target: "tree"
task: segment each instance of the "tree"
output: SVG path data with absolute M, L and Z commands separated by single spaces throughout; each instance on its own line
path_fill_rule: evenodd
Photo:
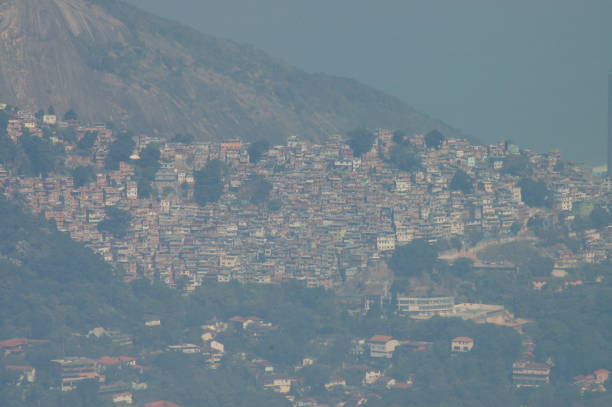
M 471 258 L 462 257 L 455 260 L 452 265 L 451 270 L 453 273 L 459 277 L 463 277 L 469 274 L 473 271 L 473 266 L 474 262 Z
M 366 129 L 361 128 L 350 131 L 347 134 L 347 142 L 352 151 L 354 156 L 359 157 L 368 152 L 372 149 L 373 144 L 375 140 L 375 135 L 370 131 Z
M 225 169 L 223 163 L 218 160 L 210 160 L 204 169 L 195 172 L 194 176 L 195 180 L 194 191 L 194 199 L 198 204 L 203 206 L 219 200 L 223 193 L 225 181 L 224 176 Z
M 282 207 L 282 203 L 280 200 L 276 199 L 273 199 L 268 202 L 268 209 L 273 212 L 275 212 L 279 211 Z
M 153 195 L 156 190 L 153 187 L 150 181 L 144 179 L 140 179 L 137 183 L 137 190 L 138 198 L 141 199 L 145 199 L 150 198 L 152 194 Z
M 504 174 L 515 176 L 521 176 L 525 177 L 529 175 L 531 171 L 530 167 L 530 163 L 527 157 L 523 155 L 519 154 L 513 154 L 505 157 L 501 171 Z
M 161 155 L 159 147 L 156 143 L 149 143 L 140 153 L 140 158 L 134 161 L 136 178 L 138 185 L 138 198 L 149 198 L 154 191 L 151 183 L 155 180 L 155 176 L 160 167 L 160 163 L 159 162 Z
M 421 167 L 421 161 L 419 157 L 415 154 L 409 146 L 403 145 L 396 145 L 391 149 L 390 154 L 390 159 L 391 163 L 395 165 L 399 169 L 403 171 L 409 172 L 417 170 Z
M 135 146 L 132 133 L 128 131 L 124 131 L 119 133 L 110 146 L 110 150 L 106 160 L 105 166 L 107 170 L 115 170 L 119 168 L 119 163 L 129 161 Z
M 99 223 L 98 224 L 98 228 L 100 232 L 109 234 L 116 238 L 121 239 L 127 235 L 132 217 L 130 213 L 113 206 L 106 208 L 106 218 Z
M 397 248 L 388 262 L 396 277 L 420 277 L 421 275 L 432 271 L 438 258 L 438 251 L 436 247 L 430 244 L 424 239 L 418 239 Z
M 188 134 L 176 134 L 171 140 L 170 138 L 170 142 L 184 144 L 190 144 L 194 141 L 194 137 L 192 135 Z
M 535 255 L 521 261 L 517 261 L 520 267 L 531 274 L 535 276 L 548 276 L 552 271 L 554 267 L 554 261 L 548 257 L 540 255 Z
M 9 135 L 4 134 L 0 130 L 0 164 L 6 165 L 9 164 L 13 164 L 16 157 L 18 148 L 12 140 L 7 136 Z
M 55 115 L 56 113 L 55 109 L 52 105 L 50 106 L 49 106 L 47 110 L 47 114 L 51 115 Z
M 0 136 L 3 136 L 6 131 L 8 124 L 9 120 L 9 116 L 7 112 L 4 110 L 0 110 Z
M 610 213 L 609 209 L 601 206 L 596 206 L 591 212 L 589 217 L 593 227 L 599 229 L 612 225 L 612 213 Z
M 84 156 L 88 155 L 91 149 L 95 143 L 97 139 L 97 133 L 93 131 L 87 131 L 77 143 L 76 148 L 77 146 L 77 154 Z
M 425 139 L 425 143 L 428 148 L 430 148 L 439 149 L 442 145 L 445 139 L 444 135 L 440 132 L 437 130 L 433 130 L 426 134 Z
M 270 143 L 266 140 L 259 140 L 250 144 L 248 148 L 249 160 L 252 163 L 257 163 L 270 148 Z
M 256 174 L 252 174 L 243 185 L 241 189 L 241 194 L 244 198 L 248 200 L 253 204 L 258 205 L 266 203 L 269 199 L 269 195 L 273 188 L 272 184 L 267 181 L 263 176 Z
M 462 169 L 457 170 L 450 183 L 449 187 L 451 190 L 464 192 L 465 194 L 469 194 L 473 192 L 473 184 L 474 180 Z
M 72 174 L 74 182 L 74 186 L 78 188 L 93 182 L 96 178 L 95 170 L 90 166 L 79 166 L 73 170 Z
M 27 156 L 29 165 L 33 175 L 45 177 L 51 172 L 55 171 L 60 164 L 59 159 L 63 151 L 60 151 L 59 147 L 55 146 L 48 140 L 30 135 L 26 133 L 21 138 L 21 145 L 26 156 Z
M 71 108 L 71 109 L 67 111 L 64 115 L 63 120 L 66 121 L 75 121 L 78 119 L 78 115 L 75 110 Z
M 523 202 L 527 205 L 533 207 L 552 207 L 552 196 L 545 183 L 541 181 L 536 181 L 529 178 L 524 178 L 519 181 L 518 185 L 521 189 L 521 194 Z
M 405 140 L 406 135 L 404 131 L 400 130 L 397 130 L 393 132 L 392 141 L 396 144 L 403 144 Z

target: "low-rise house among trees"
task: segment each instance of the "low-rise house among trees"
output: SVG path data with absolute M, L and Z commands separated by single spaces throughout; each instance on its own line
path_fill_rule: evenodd
M 397 307 L 399 312 L 407 315 L 413 318 L 429 318 L 435 315 L 445 315 L 452 314 L 455 303 L 455 298 L 451 296 L 435 297 L 416 297 L 405 295 L 397 295 Z
M 106 379 L 100 372 L 100 364 L 95 360 L 83 357 L 67 357 L 62 359 L 52 360 L 55 365 L 57 372 L 58 383 L 61 391 L 71 391 L 75 389 L 79 383 L 87 381 L 93 381 L 102 382 Z
M 34 345 L 39 344 L 44 344 L 49 342 L 46 340 L 39 340 L 24 338 L 13 338 L 0 342 L 0 349 L 5 355 L 22 353 Z
M 513 364 L 513 371 L 512 376 L 514 385 L 518 388 L 525 387 L 539 387 L 544 384 L 548 384 L 550 381 L 550 374 L 551 370 L 549 365 L 535 362 L 526 360 L 528 361 L 518 361 Z
M 468 337 L 457 337 L 451 340 L 451 348 L 452 352 L 469 352 L 473 349 L 474 345 L 474 341 L 472 338 Z
M 400 342 L 390 336 L 377 335 L 372 337 L 368 340 L 369 353 L 370 357 L 377 358 L 392 358 L 396 347 L 400 345 Z
M 292 382 L 295 380 L 287 376 L 283 375 L 271 374 L 273 375 L 265 375 L 263 378 L 263 385 L 265 388 L 273 390 L 275 392 L 283 394 L 287 394 L 291 392 Z
M 610 371 L 603 369 L 598 369 L 592 375 L 582 376 L 578 376 L 574 377 L 574 383 L 579 389 L 581 393 L 590 392 L 606 392 L 607 390 L 605 384 L 608 380 Z

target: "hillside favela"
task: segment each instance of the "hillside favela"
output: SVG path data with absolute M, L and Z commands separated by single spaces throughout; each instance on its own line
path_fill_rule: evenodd
M 254 103 L 230 114 L 213 102 L 187 100 L 166 86 L 155 90 L 160 99 L 175 98 L 186 104 L 163 120 L 138 111 L 128 97 L 84 95 L 122 116 L 38 88 L 24 78 L 33 73 L 59 83 L 53 63 L 28 66 L 28 75 L 10 65 L 29 52 L 16 32 L 42 29 L 28 15 L 43 5 L 48 21 L 67 31 L 54 45 L 81 50 L 87 34 L 96 38 L 107 23 L 143 50 L 132 54 L 132 42 L 108 42 L 94 61 L 83 62 L 97 86 L 117 86 L 119 80 L 150 90 L 157 85 L 135 75 L 134 55 L 173 54 L 168 81 L 182 68 L 205 86 L 228 86 L 221 75 L 237 75 L 235 86 L 262 90 L 270 81 L 257 82 L 268 57 L 260 55 L 258 67 L 244 65 L 246 80 L 237 68 L 195 57 L 194 63 L 214 76 L 197 76 L 166 46 L 154 51 L 147 44 L 154 36 L 189 50 L 201 43 L 227 59 L 234 46 L 145 13 L 120 1 L 44 0 L 0 1 L 0 49 L 12 49 L 11 63 L 0 54 L 0 72 L 20 80 L 0 79 L 0 399 L 2 407 L 607 407 L 612 406 L 612 197 L 612 111 L 610 107 L 608 167 L 582 163 L 556 148 L 545 152 L 508 140 L 481 142 L 357 83 L 327 77 L 328 91 L 315 96 L 298 86 L 293 96 L 273 96 Z M 318 110 L 295 105 L 327 97 L 339 106 L 325 121 Z M 350 98 L 358 94 L 374 103 L 371 121 L 357 117 L 369 111 Z M 317 75 L 293 72 L 305 81 L 317 82 Z M 607 84 L 612 104 L 612 73 Z M 202 102 L 196 113 L 185 110 Z

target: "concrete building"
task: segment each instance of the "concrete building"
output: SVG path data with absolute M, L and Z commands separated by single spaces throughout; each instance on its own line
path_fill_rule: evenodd
M 469 352 L 473 349 L 474 345 L 474 341 L 472 338 L 468 337 L 457 337 L 451 340 L 451 348 L 452 352 Z
M 452 314 L 455 301 L 454 297 L 450 296 L 438 297 L 415 297 L 404 295 L 398 295 L 397 300 L 397 308 L 399 313 L 408 315 L 413 318 L 424 319 L 433 317 L 435 315 L 447 316 Z
M 548 384 L 550 381 L 549 377 L 551 371 L 550 367 L 546 364 L 529 361 L 518 361 L 513 364 L 513 372 L 512 376 L 514 385 L 518 388 L 523 387 L 539 387 L 544 384 Z
M 377 358 L 392 358 L 394 352 L 396 348 L 400 343 L 396 340 L 389 336 L 377 335 L 369 339 L 368 342 L 370 357 Z

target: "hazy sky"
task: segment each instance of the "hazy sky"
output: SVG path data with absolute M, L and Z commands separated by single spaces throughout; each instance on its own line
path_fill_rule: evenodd
M 156 14 L 186 23 L 207 33 L 252 44 L 274 56 L 310 72 L 324 72 L 353 78 L 397 96 L 414 107 L 484 141 L 513 140 L 524 146 L 546 151 L 558 145 L 566 158 L 593 163 L 603 163 L 605 159 L 607 88 L 607 73 L 612 66 L 612 0 L 273 0 L 128 0 L 133 3 Z

